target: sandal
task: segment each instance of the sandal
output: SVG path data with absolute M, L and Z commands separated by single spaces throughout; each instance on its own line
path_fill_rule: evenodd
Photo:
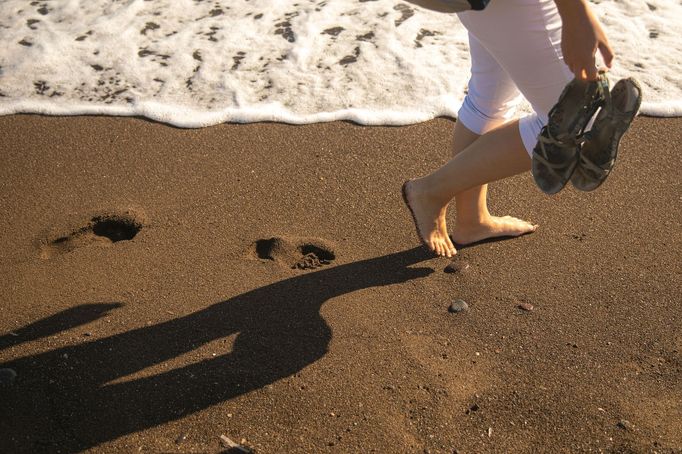
M 636 80 L 629 78 L 618 81 L 611 92 L 607 97 L 605 106 L 598 114 L 591 130 L 585 134 L 585 138 L 576 169 L 571 178 L 571 182 L 575 188 L 584 191 L 592 191 L 599 187 L 605 180 L 614 166 L 621 138 L 628 129 L 639 109 L 642 98 L 642 89 Z
M 574 79 L 564 88 L 558 101 L 549 113 L 547 125 L 542 129 L 532 155 L 532 174 L 536 184 L 542 191 L 548 194 L 555 194 L 563 188 L 571 177 L 578 163 L 581 135 L 590 120 L 605 101 L 609 83 L 605 73 L 600 72 L 598 81 L 585 81 Z

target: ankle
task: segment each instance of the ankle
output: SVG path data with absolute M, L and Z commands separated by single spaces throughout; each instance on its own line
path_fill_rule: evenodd
M 427 177 L 420 178 L 413 181 L 413 191 L 420 199 L 431 205 L 445 206 L 449 204 L 451 198 L 447 195 L 442 194 L 438 189 L 437 185 Z
M 458 212 L 457 218 L 457 222 L 456 224 L 458 228 L 467 229 L 474 229 L 482 226 L 486 226 L 490 225 L 492 221 L 492 217 L 486 209 L 485 211 L 478 211 L 474 213 L 468 213 L 463 215 Z

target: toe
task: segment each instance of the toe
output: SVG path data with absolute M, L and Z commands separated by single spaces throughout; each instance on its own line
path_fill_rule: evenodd
M 445 244 L 445 248 L 448 257 L 452 257 L 454 254 L 455 249 L 451 242 L 447 239 Z
M 449 249 L 446 244 L 442 239 L 441 242 L 441 252 L 442 252 L 441 256 L 446 257 L 449 255 Z
M 450 235 L 444 235 L 443 238 L 443 245 L 445 253 L 447 257 L 452 257 L 455 253 L 455 248 L 449 236 Z
M 527 222 L 524 221 L 525 227 L 525 232 L 531 232 L 535 231 L 536 227 L 534 224 Z
M 449 235 L 446 233 L 444 236 L 444 238 L 446 245 L 448 249 L 452 250 L 454 249 L 454 245 Z
M 433 240 L 429 240 L 431 241 L 426 242 L 427 245 L 432 252 L 436 252 L 437 254 L 436 245 Z

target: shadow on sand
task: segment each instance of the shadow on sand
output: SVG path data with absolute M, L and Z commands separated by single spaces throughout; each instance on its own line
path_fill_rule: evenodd
M 399 283 L 429 275 L 434 270 L 409 266 L 433 257 L 422 247 L 401 252 L 303 274 L 239 295 L 183 317 L 104 338 L 16 359 L 0 364 L 0 368 L 13 368 L 19 376 L 13 385 L 0 387 L 0 452 L 75 452 L 94 447 L 104 442 L 174 420 L 260 388 L 296 373 L 325 355 L 331 338 L 331 330 L 319 313 L 322 304 L 332 298 L 362 289 Z M 11 335 L 0 336 L 0 349 L 51 335 L 97 319 L 122 305 L 113 303 L 79 306 L 31 324 Z M 110 383 L 136 372 L 172 359 L 206 344 L 237 333 L 233 350 L 229 353 L 144 377 Z

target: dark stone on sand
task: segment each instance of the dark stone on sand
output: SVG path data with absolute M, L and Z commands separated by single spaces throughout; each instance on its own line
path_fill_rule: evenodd
M 0 386 L 9 385 L 11 385 L 14 381 L 17 375 L 17 374 L 13 369 L 7 368 L 2 368 L 4 369 L 0 369 Z
M 619 421 L 616 425 L 619 428 L 623 430 L 630 431 L 634 430 L 634 425 L 630 422 L 624 419 Z
M 517 307 L 522 310 L 525 311 L 529 311 L 527 312 L 533 311 L 534 307 L 532 304 L 528 303 L 522 303 L 517 306 Z
M 469 309 L 468 305 L 465 301 L 461 299 L 456 299 L 449 307 L 449 312 L 454 313 L 464 312 L 468 310 Z
M 475 403 L 469 407 L 465 413 L 468 414 L 478 411 L 480 408 L 478 404 Z
M 444 272 L 449 274 L 462 273 L 469 269 L 470 266 L 468 262 L 464 261 L 455 261 L 457 262 L 452 262 L 445 267 Z
M 178 445 L 184 442 L 187 438 L 188 433 L 183 433 L 176 438 L 175 443 Z

